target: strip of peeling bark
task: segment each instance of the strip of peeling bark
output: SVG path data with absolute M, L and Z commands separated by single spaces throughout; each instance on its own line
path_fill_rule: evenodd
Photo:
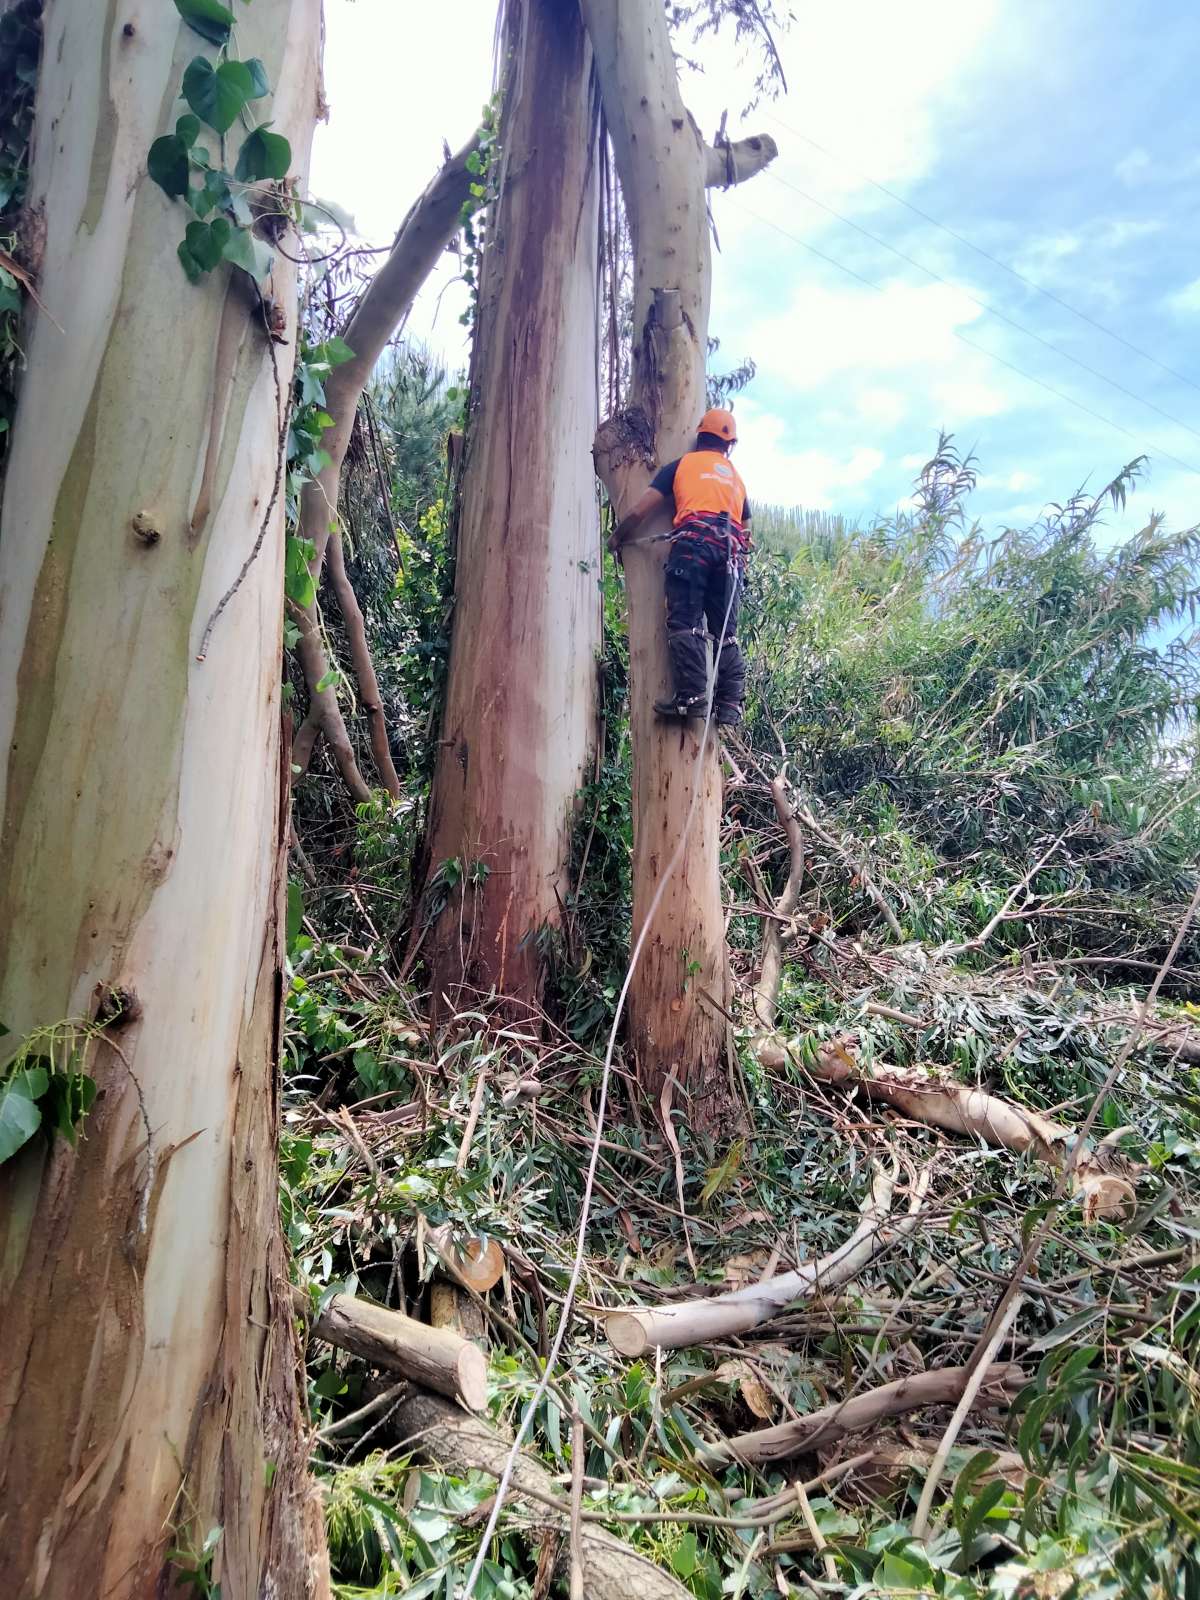
M 415 1392 L 403 1401 L 388 1422 L 388 1431 L 398 1443 L 412 1439 L 422 1458 L 464 1478 L 471 1471 L 483 1472 L 500 1479 L 511 1443 L 482 1418 L 464 1415 L 438 1396 Z M 577 1532 L 584 1566 L 585 1594 L 592 1600 L 691 1600 L 690 1592 L 672 1576 L 617 1537 L 585 1522 Z M 522 1451 L 515 1466 L 510 1502 L 532 1516 L 539 1525 L 566 1534 L 570 1527 L 570 1506 L 547 1469 L 533 1456 Z M 569 1540 L 563 1539 L 556 1558 L 557 1577 L 564 1582 L 569 1578 L 570 1557 Z
M 309 567 L 318 585 L 332 534 L 341 539 L 338 515 L 341 473 L 359 399 L 382 352 L 407 315 L 416 294 L 457 230 L 473 177 L 466 163 L 478 145 L 475 138 L 448 160 L 415 203 L 397 233 L 388 259 L 372 278 L 341 333 L 354 358 L 333 369 L 325 383 L 325 409 L 334 420 L 321 441 L 329 462 L 302 493 L 297 535 L 311 541 L 315 552 Z M 292 749 L 292 763 L 304 773 L 321 734 L 329 738 L 342 776 L 355 800 L 369 798 L 370 791 L 358 768 L 334 688 L 317 689 L 331 670 L 314 602 L 305 609 L 297 651 L 310 697 L 309 710 Z M 348 615 L 343 604 L 353 665 L 370 722 L 372 751 L 380 781 L 393 797 L 399 797 L 399 783 L 388 747 L 386 723 L 357 601 Z M 341 578 L 333 582 L 340 603 L 349 585 L 342 566 Z
M 738 1335 L 759 1326 L 797 1300 L 817 1295 L 853 1280 L 880 1250 L 914 1227 L 929 1180 L 925 1173 L 909 1199 L 909 1214 L 889 1229 L 885 1227 L 891 1208 L 894 1180 L 878 1170 L 870 1194 L 862 1206 L 860 1223 L 847 1241 L 825 1256 L 799 1266 L 794 1270 L 719 1296 L 680 1302 L 666 1307 L 616 1311 L 605 1316 L 605 1331 L 610 1343 L 624 1356 L 636 1358 L 652 1348 L 674 1349 Z
M 486 1404 L 487 1360 L 480 1348 L 448 1327 L 434 1327 L 363 1298 L 335 1293 L 314 1318 L 311 1301 L 301 1288 L 292 1289 L 293 1309 L 310 1324 L 312 1335 L 378 1366 L 396 1370 L 424 1387 L 455 1400 L 471 1411 L 481 1411 Z
M 752 1466 L 785 1460 L 832 1444 L 851 1433 L 866 1431 L 887 1418 L 935 1406 L 955 1405 L 961 1399 L 973 1374 L 969 1365 L 914 1374 L 828 1405 L 797 1420 L 733 1437 L 709 1447 L 706 1458 L 713 1463 L 735 1460 Z M 979 1409 L 1009 1406 L 1026 1378 L 1019 1365 L 1000 1362 L 988 1367 L 974 1405 Z

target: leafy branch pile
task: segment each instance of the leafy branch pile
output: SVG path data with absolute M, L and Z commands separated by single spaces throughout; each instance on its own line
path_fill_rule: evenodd
M 748 725 L 730 749 L 724 881 L 739 990 L 730 1061 L 745 1115 L 720 1148 L 697 1138 L 677 1106 L 672 1152 L 620 1064 L 600 1161 L 579 1310 L 475 1592 L 490 1596 L 565 1596 L 580 1558 L 590 1594 L 1068 1596 L 1187 1593 L 1200 1579 L 1199 1261 L 1192 1221 L 1200 1196 L 1198 931 L 1187 931 L 1142 1032 L 1136 1010 L 1187 915 L 1200 847 L 1195 658 L 1171 638 L 1195 610 L 1198 539 L 1151 525 L 1124 548 L 1102 544 L 1103 505 L 1132 488 L 1133 475 L 990 543 L 966 517 L 973 470 L 944 440 L 909 516 L 861 530 L 780 520 L 757 558 L 745 627 L 757 668 Z M 578 878 L 564 933 L 544 942 L 552 973 L 540 1026 L 519 1028 L 485 1006 L 431 1033 L 411 960 L 411 829 L 424 804 L 433 697 L 400 653 L 445 603 L 449 574 L 399 533 L 401 439 L 376 459 L 366 419 L 360 485 L 344 502 L 394 722 L 411 730 L 403 798 L 344 811 L 319 801 L 321 775 L 307 779 L 296 811 L 309 872 L 291 931 L 284 1214 L 298 1275 L 319 1307 L 337 1292 L 453 1324 L 485 1341 L 491 1358 L 487 1416 L 473 1418 L 312 1337 L 308 1393 L 340 1594 L 461 1594 L 491 1502 L 504 1447 L 532 1394 L 566 1287 L 594 1118 L 600 1053 L 628 929 L 626 659 L 613 580 L 605 580 L 604 747 L 579 809 Z M 625 1358 L 606 1335 L 608 1312 L 682 1308 L 836 1256 L 852 1235 L 867 1241 L 847 1282 L 796 1297 L 739 1331 Z M 931 1094 L 986 1089 L 1039 1135 L 1007 1147 L 986 1117 L 974 1131 L 930 1125 Z M 762 933 L 777 917 L 782 960 L 773 1051 L 764 1047 Z M 505 1276 L 481 1295 L 456 1276 L 474 1246 L 499 1246 Z M 975 1394 L 965 1376 L 1004 1297 L 1014 1318 Z M 1066 1179 L 1085 1167 L 1107 1183 L 1102 1204 Z M 932 1518 L 923 1527 L 917 1503 L 933 1475 Z M 876 1090 L 907 1084 L 906 1110 Z

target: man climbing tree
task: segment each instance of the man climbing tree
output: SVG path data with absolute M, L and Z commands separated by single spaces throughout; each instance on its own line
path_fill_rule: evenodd
M 609 549 L 619 556 L 623 545 L 670 499 L 673 506 L 673 530 L 665 577 L 667 642 L 673 681 L 672 697 L 655 701 L 654 709 L 661 717 L 705 717 L 709 707 L 706 643 L 711 641 L 717 662 L 712 713 L 718 726 L 736 726 L 741 718 L 745 689 L 745 666 L 736 637 L 737 610 L 750 541 L 750 508 L 743 482 L 727 456 L 737 441 L 736 422 L 730 411 L 711 407 L 702 418 L 695 450 L 664 465 L 609 539 Z

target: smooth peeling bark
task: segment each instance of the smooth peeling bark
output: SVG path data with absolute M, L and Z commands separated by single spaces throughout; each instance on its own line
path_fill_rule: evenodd
M 261 553 L 215 629 L 205 663 L 194 659 L 206 621 L 253 546 L 276 480 L 280 423 L 271 354 L 254 297 L 223 268 L 193 288 L 175 256 L 187 217 L 145 175 L 147 149 L 173 117 L 183 67 L 207 48 L 166 3 L 130 11 L 88 0 L 60 0 L 48 9 L 29 198 L 45 229 L 39 293 L 55 319 L 33 314 L 0 523 L 0 1012 L 15 1042 L 34 1028 L 96 1014 L 98 991 L 118 987 L 137 999 L 85 1056 L 100 1093 L 77 1148 L 36 1138 L 0 1170 L 0 1572 L 13 1600 L 146 1600 L 172 1591 L 171 1546 L 195 1547 L 220 1526 L 214 1573 L 228 1597 L 326 1595 L 320 1506 L 309 1481 L 278 1221 L 276 1151 L 283 822 L 287 786 L 280 727 L 282 507 L 269 520 Z M 319 0 L 263 0 L 239 10 L 239 48 L 263 59 L 276 91 L 268 107 L 302 174 L 318 107 Z M 218 339 L 227 292 L 245 313 L 219 404 L 212 406 Z M 295 271 L 281 260 L 271 292 L 288 319 L 279 382 L 286 395 L 294 352 Z M 190 532 L 214 414 L 220 428 L 209 513 L 195 538 Z
M 368 723 L 372 757 L 380 783 L 396 799 L 401 788 L 390 752 L 385 714 L 361 612 L 343 566 L 338 510 L 341 474 L 360 397 L 383 351 L 405 319 L 418 292 L 458 229 L 473 177 L 466 163 L 477 143 L 474 139 L 448 159 L 418 198 L 400 226 L 387 259 L 371 280 L 341 334 L 354 356 L 333 370 L 325 383 L 325 408 L 334 421 L 321 440 L 328 464 L 302 492 L 298 535 L 311 541 L 315 551 L 309 567 L 318 583 L 332 537 L 335 545 L 330 576 L 347 626 L 349 655 Z M 324 734 L 352 799 L 363 802 L 371 793 L 357 763 L 334 686 L 319 687 L 330 674 L 315 601 L 310 606 L 293 610 L 301 634 L 296 646 L 309 696 L 309 710 L 293 742 L 292 761 L 302 774 L 307 769 L 318 741 Z
M 580 0 L 591 42 L 633 243 L 634 290 L 631 386 L 626 408 L 600 427 L 594 461 L 618 517 L 624 516 L 644 489 L 655 466 L 692 448 L 706 397 L 705 373 L 711 273 L 706 186 L 747 179 L 773 159 L 776 145 L 764 135 L 715 151 L 705 145 L 681 98 L 664 9 L 658 0 Z M 675 1103 L 695 1126 L 711 1130 L 727 1124 L 732 1098 L 723 1059 L 729 986 L 720 890 L 719 852 L 722 782 L 715 731 L 702 752 L 697 724 L 675 726 L 655 719 L 651 705 L 672 689 L 664 624 L 663 576 L 666 546 L 660 543 L 629 547 L 624 560 L 629 616 L 634 853 L 633 866 L 633 937 L 648 929 L 628 1001 L 630 1038 L 642 1082 L 657 1104 L 670 1076 Z M 686 845 L 651 918 L 650 912 L 678 842 L 686 834 Z M 642 530 L 647 537 L 670 526 L 666 517 Z
M 431 876 L 449 859 L 484 864 L 487 876 L 451 898 L 427 943 L 435 1006 L 493 988 L 520 1001 L 536 1000 L 544 970 L 537 930 L 557 924 L 567 895 L 572 813 L 595 735 L 600 609 L 600 550 L 597 496 L 589 456 L 597 418 L 598 103 L 593 89 L 591 55 L 573 0 L 512 0 L 505 8 L 503 51 L 507 66 L 501 123 L 500 194 L 489 223 L 471 378 L 471 418 L 461 490 L 454 620 L 446 709 L 432 800 L 429 851 Z

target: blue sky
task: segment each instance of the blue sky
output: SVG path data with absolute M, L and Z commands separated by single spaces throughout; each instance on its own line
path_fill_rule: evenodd
M 741 119 L 751 77 L 725 46 L 706 45 L 707 73 L 685 78 L 685 97 L 709 136 L 727 106 L 731 128 L 772 132 L 781 160 L 751 184 L 712 199 L 722 247 L 715 264 L 712 329 L 731 365 L 751 355 L 760 373 L 737 404 L 742 435 L 737 461 L 753 496 L 865 516 L 902 504 L 941 426 L 978 454 L 982 480 L 973 506 L 986 525 L 1024 524 L 1086 482 L 1099 488 L 1135 453 L 1152 456 L 1148 482 L 1110 522 L 1114 536 L 1140 526 L 1154 507 L 1176 527 L 1200 521 L 1200 391 L 1036 291 L 1036 284 L 1200 385 L 1200 165 L 1192 82 L 1197 26 L 1192 0 L 907 0 L 839 0 L 837 7 L 804 7 L 781 43 L 790 93 Z M 493 6 L 486 0 L 448 0 L 419 12 L 399 0 L 327 0 L 327 88 L 333 111 L 314 152 L 313 191 L 344 204 L 364 234 L 382 242 L 436 165 L 443 133 L 455 145 L 465 137 L 490 86 Z M 464 357 L 449 263 L 415 310 L 411 326 L 457 363 Z M 1032 280 L 1026 284 L 881 192 L 871 178 Z M 867 239 L 831 211 L 886 241 Z

